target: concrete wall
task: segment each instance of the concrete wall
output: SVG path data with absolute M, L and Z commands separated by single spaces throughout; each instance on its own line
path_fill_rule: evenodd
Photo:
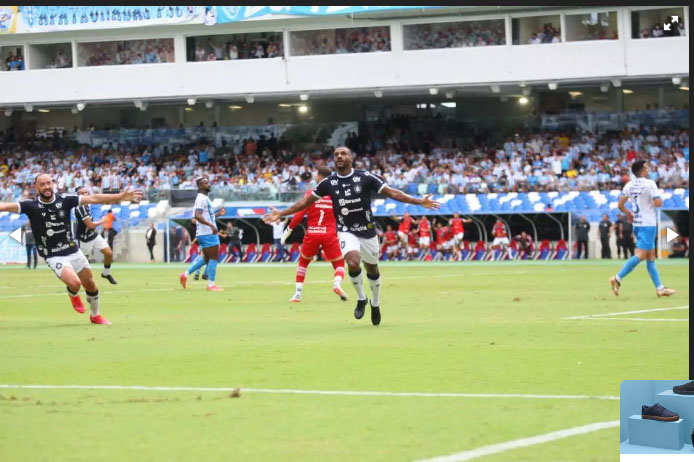
M 0 36 L 0 46 L 30 44 L 51 38 L 61 44 L 69 36 L 74 48 L 78 42 L 100 41 L 139 38 L 174 37 L 176 63 L 93 67 L 0 73 L 0 104 L 135 99 L 222 95 L 241 97 L 249 92 L 254 94 L 329 90 L 441 85 L 446 86 L 543 81 L 551 80 L 657 76 L 689 73 L 689 42 L 687 37 L 676 37 L 653 40 L 634 40 L 630 38 L 631 12 L 629 8 L 565 10 L 558 11 L 564 24 L 566 14 L 594 11 L 617 11 L 619 40 L 567 42 L 545 46 L 511 45 L 510 37 L 506 45 L 466 48 L 404 51 L 402 45 L 402 27 L 404 23 L 424 22 L 428 20 L 360 20 L 348 21 L 344 18 L 323 18 L 320 28 L 387 25 L 391 26 L 392 52 L 370 53 L 204 62 L 187 62 L 185 58 L 186 36 L 191 35 L 209 35 L 214 29 L 203 26 L 157 27 L 138 29 L 46 34 L 28 34 L 20 36 Z M 256 31 L 263 27 L 272 30 L 282 27 L 285 32 L 316 27 L 316 21 L 294 20 L 266 25 L 241 23 L 230 26 L 215 26 L 214 33 Z M 511 16 L 498 14 L 473 18 L 478 20 L 504 18 L 509 32 Z M 456 16 L 440 18 L 441 22 L 465 19 Z M 553 14 L 547 10 L 541 16 Z

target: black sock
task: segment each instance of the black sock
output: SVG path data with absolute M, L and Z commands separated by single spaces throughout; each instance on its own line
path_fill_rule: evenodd
M 380 278 L 380 272 L 374 275 L 367 273 L 367 277 L 372 280 L 376 280 Z
M 360 275 L 362 271 L 360 267 L 358 270 L 354 271 L 353 272 L 350 268 L 348 272 L 350 277 L 356 277 Z
M 111 266 L 111 264 L 107 264 L 109 265 L 104 264 L 103 266 L 104 268 L 109 269 Z
M 78 292 L 74 292 L 68 287 L 66 287 L 67 290 L 70 295 L 74 297 L 78 295 Z

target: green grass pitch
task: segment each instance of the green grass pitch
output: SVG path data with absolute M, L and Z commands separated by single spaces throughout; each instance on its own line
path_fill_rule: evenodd
M 293 292 L 294 265 L 219 266 L 217 281 L 225 292 L 207 293 L 206 282 L 190 280 L 186 291 L 177 282 L 183 266 L 113 264 L 116 287 L 97 276 L 103 313 L 114 325 L 96 326 L 72 310 L 62 285 L 48 269 L 0 268 L 0 385 L 102 385 L 171 387 L 175 390 L 129 389 L 34 389 L 0 388 L 0 459 L 7 461 L 243 460 L 260 461 L 407 461 L 431 458 L 619 418 L 619 400 L 593 397 L 617 397 L 622 379 L 680 379 L 688 376 L 688 323 L 661 319 L 688 319 L 688 309 L 577 319 L 564 318 L 688 306 L 688 261 L 658 262 L 663 283 L 679 290 L 675 297 L 658 299 L 643 264 L 624 283 L 619 298 L 612 294 L 607 280 L 623 262 L 593 262 L 420 264 L 394 263 L 382 265 L 382 325 L 371 326 L 368 309 L 362 321 L 353 319 L 354 289 L 345 281 L 349 302 L 340 302 L 331 290 L 332 269 L 323 263 L 310 265 L 301 304 L 287 302 Z M 618 461 L 619 427 L 611 428 L 475 458 L 482 461 Z M 279 390 L 387 392 L 371 395 L 288 393 Z M 579 399 L 493 396 L 502 394 L 537 395 L 588 395 Z M 386 394 L 399 392 L 462 393 L 457 396 L 407 396 Z M 227 389 L 242 387 L 241 398 L 231 398 L 228 391 L 203 390 L 216 387 Z M 178 390 L 174 387 L 201 387 L 198 391 Z

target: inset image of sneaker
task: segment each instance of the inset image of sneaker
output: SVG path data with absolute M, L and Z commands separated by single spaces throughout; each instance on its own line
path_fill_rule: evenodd
M 665 408 L 657 403 L 651 406 L 642 405 L 642 419 L 646 419 L 667 422 L 673 422 L 679 420 L 680 416 L 677 414 Z
M 673 387 L 673 391 L 675 394 L 686 395 L 694 395 L 694 381 L 692 381 L 685 384 Z

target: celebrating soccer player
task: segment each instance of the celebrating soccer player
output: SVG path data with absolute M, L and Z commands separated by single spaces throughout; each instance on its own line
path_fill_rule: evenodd
M 78 242 L 83 253 L 87 256 L 91 255 L 95 249 L 99 251 L 103 254 L 103 269 L 101 276 L 106 279 L 112 284 L 117 284 L 116 280 L 110 274 L 110 270 L 113 258 L 113 253 L 106 240 L 95 231 L 96 227 L 103 223 L 104 219 L 94 222 L 92 219 L 91 211 L 89 205 L 81 205 L 75 208 L 75 215 L 77 222 L 77 236 Z M 83 186 L 75 187 L 75 192 L 81 196 L 89 195 L 88 189 Z
M 99 293 L 92 274 L 89 263 L 72 236 L 70 210 L 79 206 L 93 204 L 108 204 L 125 201 L 139 202 L 143 196 L 140 191 L 127 190 L 117 194 L 101 194 L 87 195 L 57 194 L 53 192 L 53 181 L 50 175 L 43 173 L 35 176 L 34 184 L 39 196 L 35 199 L 11 203 L 0 203 L 0 210 L 27 215 L 40 253 L 59 279 L 65 283 L 73 308 L 80 313 L 84 312 L 85 308 L 78 294 L 80 287 L 84 287 L 90 307 L 90 321 L 95 324 L 112 324 L 99 313 Z
M 332 200 L 329 196 L 325 196 L 305 209 L 295 214 L 281 238 L 282 246 L 291 233 L 301 222 L 304 216 L 308 213 L 307 231 L 300 252 L 300 257 L 296 275 L 296 288 L 294 296 L 289 300 L 293 302 L 300 302 L 308 265 L 318 253 L 320 247 L 323 251 L 328 261 L 332 263 L 334 270 L 333 292 L 346 302 L 347 297 L 341 286 L 345 274 L 344 265 L 344 259 L 337 236 Z M 332 173 L 327 167 L 319 167 L 316 176 L 317 184 Z M 308 190 L 305 196 L 309 196 L 313 193 Z
M 381 284 L 378 264 L 379 252 L 379 244 L 374 227 L 371 200 L 372 194 L 379 193 L 398 201 L 421 206 L 430 209 L 438 209 L 441 204 L 432 200 L 429 195 L 419 199 L 387 186 L 382 178 L 367 171 L 353 169 L 352 151 L 343 145 L 334 151 L 334 160 L 337 171 L 321 181 L 310 194 L 281 212 L 273 208 L 262 219 L 267 223 L 277 222 L 283 217 L 305 209 L 325 196 L 330 196 L 337 221 L 338 235 L 343 254 L 348 265 L 350 278 L 356 290 L 358 299 L 354 314 L 356 319 L 362 319 L 368 299 L 365 294 L 360 264 L 363 259 L 371 291 L 371 324 L 378 325 L 381 319 L 380 306 L 380 288 Z
M 196 237 L 199 246 L 202 250 L 202 254 L 197 256 L 196 260 L 192 264 L 185 272 L 180 274 L 179 279 L 181 284 L 185 289 L 188 276 L 207 264 L 208 284 L 207 291 L 221 291 L 222 289 L 216 285 L 215 281 L 217 265 L 219 256 L 219 250 L 220 242 L 216 225 L 216 217 L 225 213 L 223 208 L 216 213 L 212 212 L 212 204 L 208 196 L 211 189 L 210 183 L 208 177 L 196 178 L 196 184 L 198 188 L 198 194 L 195 201 L 194 208 L 194 217 L 196 221 Z
M 633 224 L 634 234 L 637 239 L 636 254 L 629 259 L 618 274 L 610 278 L 610 284 L 615 295 L 619 295 L 619 291 L 622 279 L 628 275 L 641 261 L 647 260 L 647 270 L 656 290 L 657 297 L 674 295 L 675 289 L 664 287 L 660 280 L 659 274 L 655 264 L 655 241 L 657 229 L 655 208 L 662 206 L 663 201 L 660 197 L 656 183 L 648 178 L 649 174 L 649 165 L 643 160 L 637 160 L 632 165 L 632 172 L 636 178 L 628 182 L 623 189 L 618 205 L 619 210 L 625 214 L 629 222 Z M 631 201 L 633 212 L 627 209 L 625 205 L 628 200 Z

